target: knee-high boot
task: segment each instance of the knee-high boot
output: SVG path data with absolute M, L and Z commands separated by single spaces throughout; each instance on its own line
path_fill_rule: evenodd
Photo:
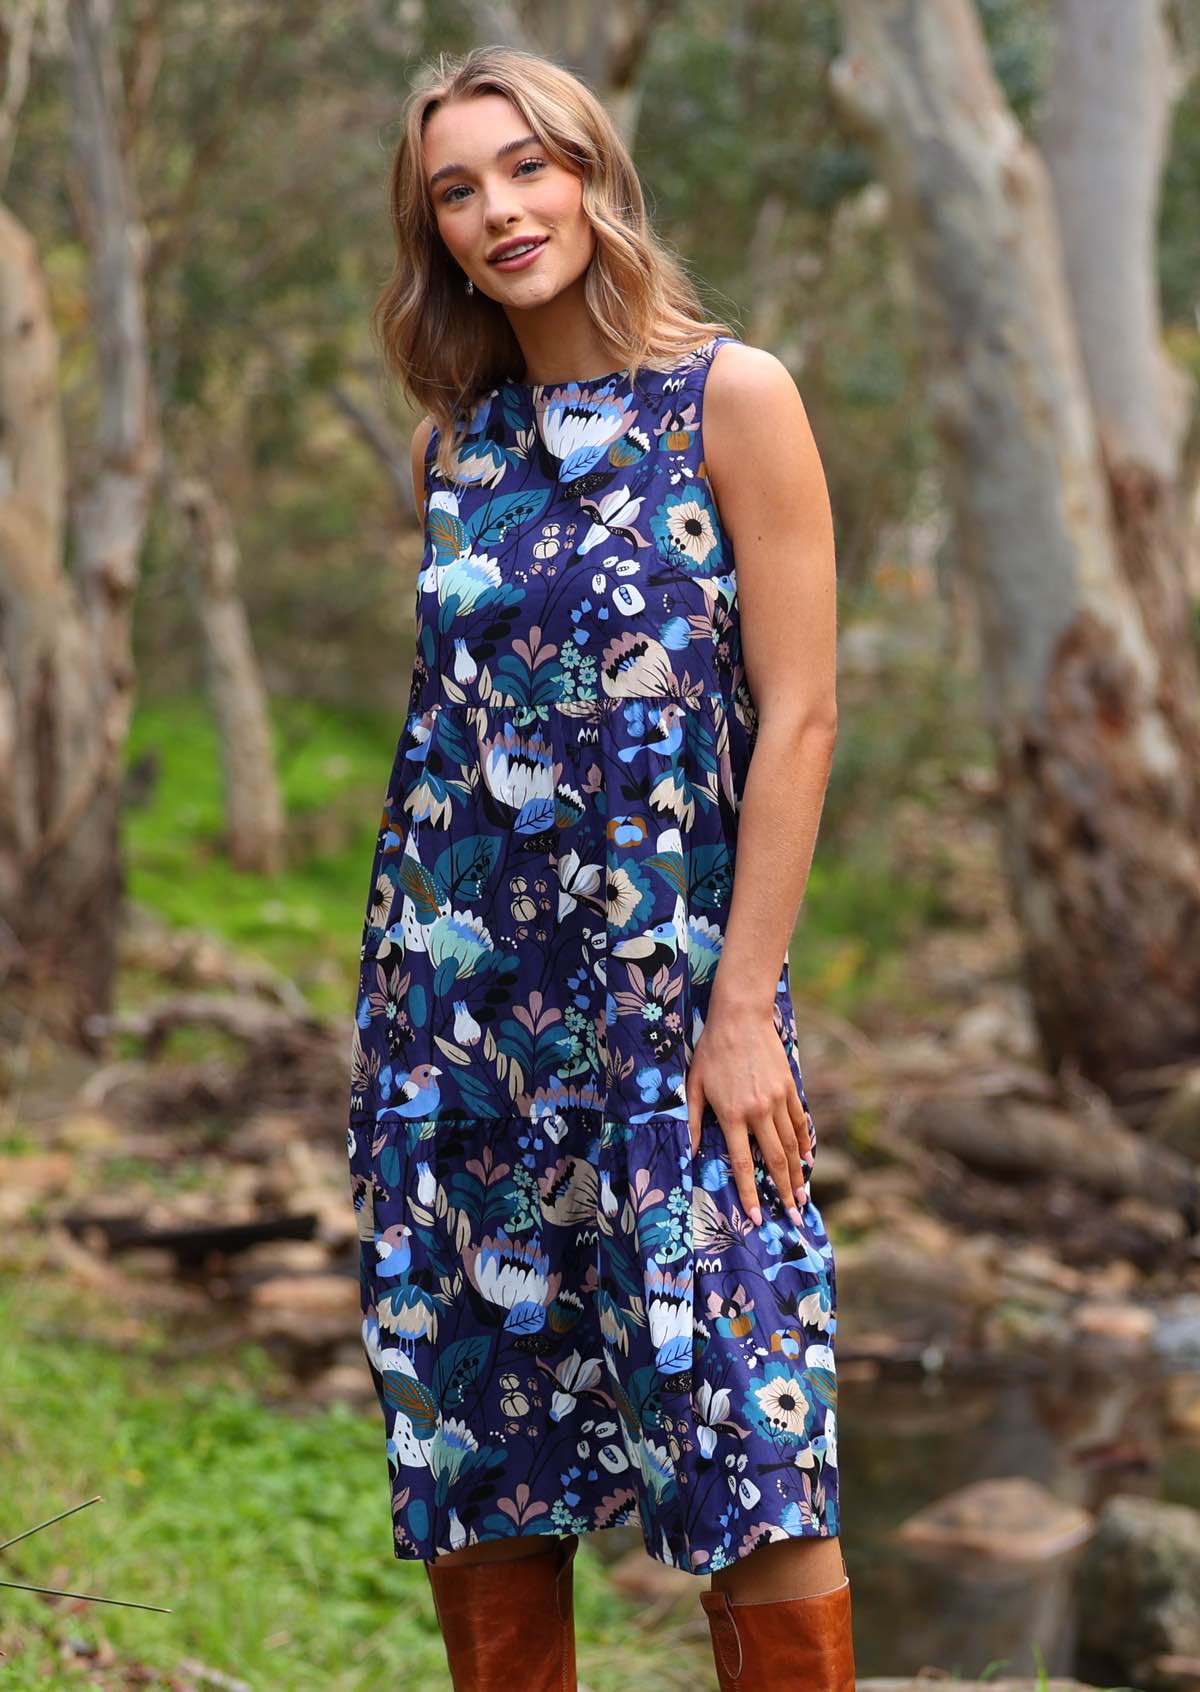
M 519 1685 L 523 1692 L 577 1692 L 573 1600 L 573 1563 L 579 1540 L 572 1535 L 551 1540 L 544 1551 L 519 1557 L 473 1563 L 425 1562 L 455 1692 L 510 1692 Z
M 699 1599 L 708 1619 L 720 1692 L 845 1692 L 855 1692 L 856 1682 L 852 1637 L 850 1589 L 848 1575 L 841 1586 L 830 1591 L 784 1600 L 734 1602 L 726 1591 L 702 1591 Z

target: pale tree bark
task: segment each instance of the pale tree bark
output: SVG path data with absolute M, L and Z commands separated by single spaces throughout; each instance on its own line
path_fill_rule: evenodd
M 122 898 L 118 828 L 123 755 L 132 693 L 130 634 L 132 588 L 159 459 L 139 271 L 137 226 L 118 141 L 119 88 L 109 9 L 101 0 L 72 0 L 69 12 L 74 139 L 82 201 L 89 223 L 100 401 L 92 482 L 74 514 L 75 576 L 65 574 L 66 482 L 58 392 L 57 350 L 44 280 L 32 239 L 7 212 L 0 214 L 0 469 L 0 754 L 5 764 L 0 791 L 0 916 L 5 980 L 26 986 L 41 1021 L 86 1039 L 86 1015 L 111 1001 Z
M 185 535 L 193 566 L 188 578 L 204 641 L 209 693 L 217 723 L 223 770 L 227 854 L 235 868 L 273 874 L 284 867 L 285 814 L 275 768 L 268 704 L 238 583 L 239 552 L 230 514 L 207 481 L 190 475 L 172 487 L 172 505 Z
M 1189 648 L 1190 605 L 1186 554 L 1190 517 L 1183 479 L 1182 448 L 1195 400 L 1195 381 L 1169 359 L 1164 347 L 1156 276 L 1159 199 L 1171 110 L 1190 73 L 1173 53 L 1158 0 L 1056 0 L 1057 50 L 1040 144 L 1053 185 L 1069 291 L 1112 500 L 1123 568 L 1140 601 L 1149 631 L 1166 667 Z M 1168 698 L 1184 695 L 1187 674 L 1173 678 Z
M 1126 1071 L 1193 1055 L 1200 1040 L 1200 729 L 1195 652 L 1163 603 L 1170 601 L 1171 525 L 1148 523 L 1133 546 L 1113 517 L 1114 504 L 1076 331 L 1048 172 L 1008 108 L 991 70 L 970 0 L 840 0 L 845 50 L 833 68 L 834 96 L 870 144 L 913 266 L 924 316 L 933 414 L 942 439 L 959 544 L 979 604 L 986 707 L 1001 781 L 1004 851 L 1025 945 L 1026 977 L 1049 1060 L 1072 1063 L 1103 1086 L 1115 1086 Z

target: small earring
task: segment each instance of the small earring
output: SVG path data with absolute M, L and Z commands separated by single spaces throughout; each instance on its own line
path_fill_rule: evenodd
M 465 292 L 469 295 L 473 294 L 474 290 L 474 284 L 472 279 L 468 278 L 466 284 Z

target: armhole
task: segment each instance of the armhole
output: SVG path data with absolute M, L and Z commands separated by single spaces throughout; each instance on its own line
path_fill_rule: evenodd
M 713 337 L 702 354 L 703 362 L 699 388 L 697 442 L 699 449 L 699 462 L 705 466 L 705 483 L 708 495 L 717 513 L 718 522 L 721 522 L 716 492 L 709 473 L 704 438 L 705 397 L 712 365 L 721 346 L 728 343 L 741 343 L 741 338 L 733 335 L 720 334 Z

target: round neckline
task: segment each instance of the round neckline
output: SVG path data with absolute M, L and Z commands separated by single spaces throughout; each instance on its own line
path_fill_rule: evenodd
M 587 378 L 555 379 L 537 383 L 532 383 L 511 378 L 505 380 L 501 385 L 530 396 L 537 391 L 557 388 L 575 390 L 596 388 L 604 384 L 631 377 L 633 366 L 623 368 Z M 682 356 L 680 362 L 685 358 L 698 358 L 723 337 L 718 333 L 690 353 Z
M 531 393 L 539 389 L 560 388 L 582 389 L 595 387 L 630 375 L 633 367 L 623 368 L 584 378 L 556 378 L 534 383 L 507 378 L 506 385 L 527 393 Z

